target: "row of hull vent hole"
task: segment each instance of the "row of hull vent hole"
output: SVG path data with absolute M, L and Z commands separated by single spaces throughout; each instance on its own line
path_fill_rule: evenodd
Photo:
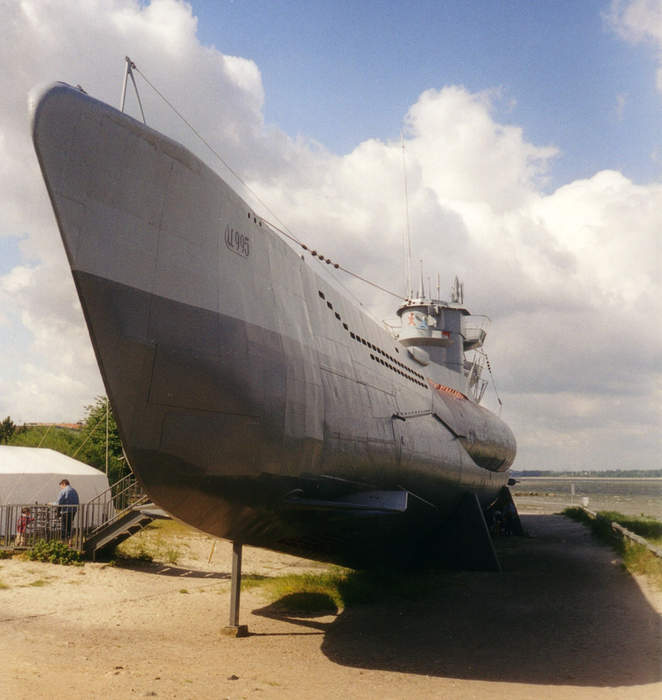
M 321 300 L 326 301 L 327 308 L 333 312 L 337 320 L 341 321 L 345 330 L 349 333 L 351 338 L 375 351 L 391 362 L 390 363 L 371 353 L 370 358 L 424 388 L 427 387 L 424 376 L 394 358 L 380 348 L 351 331 L 346 323 L 342 322 L 342 318 L 338 312 L 334 310 L 332 303 L 326 299 L 325 294 L 318 289 L 318 293 Z M 395 352 L 400 352 L 397 348 Z

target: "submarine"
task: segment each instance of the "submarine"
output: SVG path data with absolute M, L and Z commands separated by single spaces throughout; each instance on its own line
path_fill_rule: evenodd
M 151 499 L 170 514 L 202 531 L 231 541 L 355 567 L 420 559 L 430 552 L 450 552 L 459 540 L 478 551 L 488 537 L 484 517 L 504 493 L 516 451 L 515 438 L 505 422 L 480 404 L 484 388 L 480 351 L 486 334 L 466 307 L 458 284 L 447 301 L 421 292 L 402 299 L 397 311 L 401 326 L 391 329 L 373 320 L 320 270 L 320 260 L 288 241 L 215 172 L 183 146 L 115 108 L 63 82 L 33 92 L 30 106 L 33 141 L 104 383 L 132 471 Z

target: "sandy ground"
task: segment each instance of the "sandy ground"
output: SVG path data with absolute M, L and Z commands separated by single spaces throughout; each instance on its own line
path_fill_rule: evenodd
M 418 601 L 388 600 L 321 617 L 293 618 L 277 613 L 257 588 L 243 593 L 241 621 L 249 626 L 250 637 L 235 640 L 219 634 L 228 619 L 230 544 L 218 542 L 209 565 L 210 540 L 202 535 L 180 539 L 178 565 L 153 564 L 131 569 L 89 563 L 82 567 L 67 567 L 14 560 L 0 560 L 0 698 L 121 698 L 158 696 L 164 698 L 492 698 L 626 698 L 659 700 L 662 696 L 661 594 L 625 573 L 611 550 L 596 544 L 582 527 L 560 516 L 535 514 L 522 518 L 532 538 L 502 538 L 498 543 L 503 573 L 445 573 L 437 591 Z M 244 571 L 272 576 L 321 566 L 299 559 L 244 547 Z

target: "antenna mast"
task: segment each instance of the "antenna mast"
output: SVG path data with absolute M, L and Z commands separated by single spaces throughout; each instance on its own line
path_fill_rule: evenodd
M 146 122 L 141 100 L 135 80 L 132 69 L 136 68 L 135 63 L 127 56 L 125 56 L 125 61 L 126 63 L 120 103 L 120 111 L 124 113 L 124 111 L 128 78 L 131 78 L 140 109 L 143 121 L 146 125 Z
M 451 289 L 451 302 L 455 303 L 464 304 L 464 293 L 463 284 L 456 275 Z
M 411 275 L 411 247 L 410 228 L 408 198 L 408 187 L 404 135 L 401 130 L 401 140 L 402 156 L 405 200 L 406 228 L 404 233 L 403 248 L 405 263 L 405 269 L 404 273 L 405 281 L 405 296 L 410 299 L 413 295 Z

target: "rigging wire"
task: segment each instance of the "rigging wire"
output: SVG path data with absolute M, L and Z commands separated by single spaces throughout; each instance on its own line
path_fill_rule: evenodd
M 90 438 L 96 429 L 101 423 L 105 418 L 105 414 L 97 421 L 89 432 L 86 437 L 71 456 L 75 458 L 82 448 L 87 442 Z M 105 410 L 108 411 L 108 408 Z
M 50 431 L 53 426 L 53 424 L 51 424 L 47 429 L 41 439 L 38 445 L 39 449 L 41 447 Z
M 401 300 L 404 299 L 402 295 L 392 291 L 346 268 L 342 265 L 323 255 L 316 250 L 311 248 L 288 232 L 278 227 L 268 220 L 263 219 L 267 224 L 302 248 L 302 249 L 321 262 L 331 266 L 335 269 L 343 272 L 359 280 Z
M 342 265 L 319 253 L 305 244 L 294 235 L 272 210 L 259 196 L 221 156 L 217 151 L 153 84 L 137 66 L 131 60 L 130 67 L 137 72 L 154 91 L 192 131 L 207 148 L 251 195 L 269 212 L 280 225 L 279 227 L 264 217 L 261 217 L 269 226 L 299 246 L 313 257 L 354 278 L 400 300 L 404 299 L 403 295 L 392 291 L 350 270 Z

